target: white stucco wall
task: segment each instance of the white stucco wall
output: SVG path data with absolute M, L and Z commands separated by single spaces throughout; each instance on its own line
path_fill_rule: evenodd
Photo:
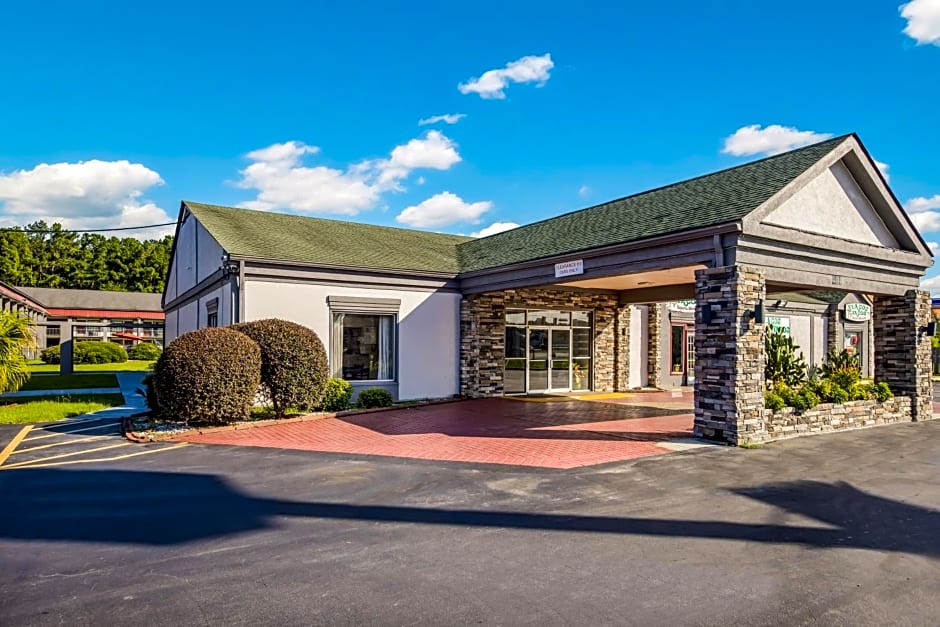
M 819 175 L 768 215 L 763 221 L 767 223 L 850 240 L 898 249 L 899 244 L 887 228 L 849 171 L 840 161 Z
M 634 388 L 645 387 L 648 383 L 648 324 L 649 308 L 644 305 L 631 306 L 630 321 L 630 340 L 629 344 L 630 352 L 629 356 L 630 365 L 629 387 Z
M 223 249 L 218 243 L 201 224 L 196 222 L 197 257 L 196 272 L 197 282 L 203 280 L 211 275 L 221 267 L 222 261 Z
M 402 400 L 451 396 L 459 392 L 459 294 L 389 289 L 375 289 L 248 280 L 245 289 L 245 321 L 276 317 L 293 321 L 313 329 L 320 337 L 329 352 L 332 323 L 327 301 L 328 296 L 397 299 L 401 300 L 398 322 L 398 396 Z

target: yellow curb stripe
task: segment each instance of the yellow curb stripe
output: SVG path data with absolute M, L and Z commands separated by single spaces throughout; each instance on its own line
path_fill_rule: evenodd
M 164 452 L 181 448 L 188 446 L 188 443 L 183 443 L 164 448 L 151 449 L 139 452 L 111 457 L 64 461 L 60 462 L 42 463 L 29 463 L 17 464 L 15 468 L 11 466 L 0 467 L 0 471 L 10 469 L 25 469 L 60 466 L 68 465 L 117 461 L 148 454 Z M 41 462 L 45 460 L 37 460 Z
M 94 441 L 98 441 L 111 438 L 111 436 L 92 436 L 88 437 L 48 444 L 24 449 L 20 448 L 13 453 L 18 454 L 54 447 L 80 443 Z
M 67 431 L 62 431 L 51 433 L 45 435 L 33 436 L 27 439 L 31 441 L 57 436 L 66 435 L 114 427 L 120 427 L 120 422 L 109 422 L 109 423 L 93 427 L 89 427 Z
M 0 465 L 2 465 L 25 437 L 28 432 L 32 429 L 32 425 L 29 425 L 22 428 L 12 439 L 2 451 L 0 451 Z
M 35 460 L 29 460 L 13 464 L 9 464 L 4 468 L 12 468 L 34 463 L 40 463 L 63 458 L 92 453 L 105 450 L 132 445 L 129 441 L 124 443 L 116 444 L 73 452 Z

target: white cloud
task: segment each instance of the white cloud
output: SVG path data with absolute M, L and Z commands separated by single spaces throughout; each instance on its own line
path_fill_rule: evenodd
M 912 221 L 921 234 L 940 230 L 940 193 L 929 198 L 925 197 L 917 197 L 908 201 L 904 206 Z
M 940 275 L 936 275 L 931 277 L 925 277 L 921 279 L 920 286 L 921 289 L 930 291 L 935 294 L 940 291 Z
M 492 207 L 492 202 L 486 201 L 468 203 L 455 194 L 446 191 L 437 194 L 416 205 L 408 207 L 401 212 L 396 218 L 397 222 L 417 227 L 441 227 L 459 223 L 478 223 L 482 215 Z
M 914 0 L 899 7 L 901 16 L 909 21 L 903 31 L 907 35 L 914 39 L 919 44 L 931 44 L 940 46 L 940 0 Z
M 434 124 L 442 122 L 451 125 L 455 124 L 467 115 L 463 113 L 455 113 L 453 114 L 445 114 L 433 116 L 419 120 L 418 124 L 421 126 Z
M 258 190 L 255 199 L 241 203 L 244 207 L 268 211 L 281 209 L 304 213 L 320 213 L 352 216 L 376 206 L 385 192 L 403 190 L 401 183 L 416 169 L 446 170 L 461 160 L 455 143 L 438 131 L 432 130 L 424 136 L 395 147 L 387 158 L 361 161 L 343 169 L 321 166 L 307 166 L 302 163 L 305 156 L 319 153 L 319 148 L 294 141 L 276 144 L 250 152 L 245 156 L 253 162 L 240 171 L 241 177 L 235 184 L 240 188 Z
M 585 198 L 589 195 L 591 191 L 590 187 L 586 185 L 583 185 L 579 188 L 578 193 L 580 197 Z
M 22 225 L 41 220 L 51 223 L 58 222 L 68 229 L 95 229 L 140 226 L 174 221 L 163 209 L 143 198 L 145 191 L 164 182 L 158 173 L 141 164 L 124 160 L 116 161 L 89 160 L 71 163 L 40 164 L 29 170 L 17 170 L 8 174 L 0 173 L 0 224 L 9 226 Z M 161 236 L 172 231 L 171 226 L 141 231 L 130 231 L 125 234 L 140 238 Z
M 521 225 L 513 222 L 496 222 L 478 231 L 471 233 L 471 237 L 482 238 L 513 229 L 517 228 Z
M 476 93 L 485 99 L 505 99 L 504 90 L 512 83 L 524 83 L 535 82 L 539 88 L 544 85 L 550 78 L 550 70 L 555 66 L 549 53 L 541 56 L 526 56 L 509 63 L 505 67 L 486 71 L 480 76 L 458 85 L 459 91 L 464 94 Z
M 886 182 L 890 182 L 890 178 L 889 169 L 890 168 L 889 164 L 877 160 L 873 160 L 884 178 Z
M 772 124 L 763 128 L 758 124 L 741 127 L 731 135 L 725 138 L 722 152 L 736 156 L 765 155 L 770 156 L 828 139 L 833 134 L 810 131 L 801 131 L 795 128 Z
M 928 241 L 924 243 L 926 243 L 932 253 L 936 255 L 940 246 L 937 242 L 929 241 Z

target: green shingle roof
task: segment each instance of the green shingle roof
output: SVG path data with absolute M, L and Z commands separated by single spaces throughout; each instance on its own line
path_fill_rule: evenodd
M 368 269 L 450 273 L 470 272 L 680 232 L 740 221 L 840 144 L 847 136 L 842 136 L 796 150 L 605 203 L 480 239 L 421 231 L 218 206 L 184 201 L 188 208 L 229 254 L 246 257 Z
M 367 269 L 421 271 L 457 274 L 456 245 L 471 238 L 412 230 L 227 207 L 183 201 L 191 212 L 229 254 L 237 256 L 306 263 L 314 265 L 351 266 Z
M 462 272 L 479 270 L 653 237 L 688 230 L 739 221 L 757 208 L 842 142 L 846 135 L 793 151 L 641 193 L 462 244 L 457 248 Z

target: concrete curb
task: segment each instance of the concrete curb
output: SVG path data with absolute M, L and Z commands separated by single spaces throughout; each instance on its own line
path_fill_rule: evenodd
M 463 398 L 452 398 L 419 402 L 414 404 L 368 409 L 354 409 L 331 413 L 309 414 L 287 418 L 262 420 L 238 423 L 213 427 L 200 427 L 188 429 L 182 433 L 138 432 L 133 431 L 133 419 L 148 415 L 149 411 L 137 413 L 122 419 L 122 430 L 126 439 L 136 443 L 146 443 L 160 441 L 173 441 L 182 439 L 189 436 L 238 431 L 259 427 L 306 422 L 366 414 L 409 409 L 446 404 L 467 400 Z

